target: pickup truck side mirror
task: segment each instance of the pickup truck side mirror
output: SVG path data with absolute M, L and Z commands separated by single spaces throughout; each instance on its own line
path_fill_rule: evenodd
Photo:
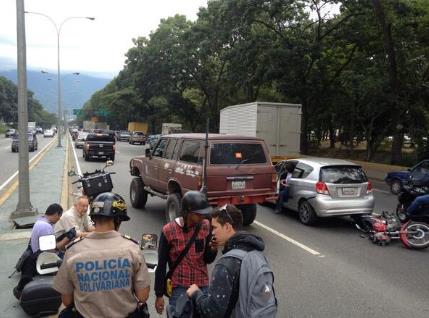
M 151 150 L 152 149 L 146 148 L 145 151 L 145 156 L 151 158 L 152 157 Z

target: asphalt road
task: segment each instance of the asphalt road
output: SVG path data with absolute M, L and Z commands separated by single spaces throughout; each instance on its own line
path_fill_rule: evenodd
M 276 215 L 270 206 L 258 206 L 257 222 L 248 227 L 248 231 L 261 236 L 266 244 L 266 251 L 275 274 L 275 284 L 279 307 L 278 317 L 304 317 L 331 318 L 378 317 L 401 318 L 405 317 L 424 318 L 429 317 L 429 269 L 428 264 L 429 250 L 421 251 L 406 250 L 399 242 L 394 242 L 386 247 L 379 247 L 360 237 L 359 233 L 346 218 L 325 219 L 316 226 L 307 227 L 299 223 L 297 216 L 292 212 Z M 132 221 L 124 223 L 121 228 L 122 232 L 139 239 L 143 233 L 158 233 L 164 223 L 164 213 L 165 201 L 155 197 L 149 197 L 146 207 L 141 210 L 134 209 L 129 203 L 128 212 Z M 144 146 L 118 142 L 115 165 L 107 169 L 118 173 L 113 175 L 114 191 L 120 194 L 129 202 L 129 186 L 131 178 L 128 165 L 130 157 L 144 153 Z M 375 211 L 392 210 L 396 204 L 396 198 L 387 191 L 387 187 L 380 181 L 372 180 L 375 188 L 376 206 Z M 84 162 L 80 148 L 77 152 L 82 171 L 91 171 L 102 166 L 104 162 Z
M 18 170 L 19 158 L 19 153 L 17 152 L 13 153 L 11 150 L 12 138 L 5 138 L 3 133 L 0 137 L 0 186 L 14 173 Z M 44 138 L 42 134 L 37 134 L 38 144 L 38 150 L 33 152 L 29 152 L 29 159 L 33 158 L 46 145 L 53 139 L 51 138 Z

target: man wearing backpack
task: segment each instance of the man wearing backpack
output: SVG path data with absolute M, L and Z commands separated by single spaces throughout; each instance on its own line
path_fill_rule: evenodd
M 232 205 L 226 205 L 215 210 L 212 215 L 213 246 L 223 246 L 223 255 L 217 262 L 213 271 L 208 293 L 203 293 L 195 283 L 188 288 L 187 295 L 192 299 L 196 312 L 202 317 L 275 317 L 277 312 L 277 303 L 273 287 L 274 278 L 265 256 L 262 252 L 265 246 L 263 240 L 258 236 L 241 231 L 243 219 L 241 211 Z

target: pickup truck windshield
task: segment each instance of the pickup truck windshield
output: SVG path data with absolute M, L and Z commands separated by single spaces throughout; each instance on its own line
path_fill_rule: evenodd
M 216 143 L 211 145 L 210 158 L 210 164 L 253 164 L 266 163 L 267 161 L 262 145 L 260 144 L 232 143 Z

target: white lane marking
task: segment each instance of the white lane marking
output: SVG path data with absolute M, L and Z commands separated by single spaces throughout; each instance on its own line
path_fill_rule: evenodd
M 56 140 L 54 139 L 46 145 L 35 155 L 29 160 L 29 164 L 30 163 L 38 157 L 39 157 L 42 152 Z M 0 187 L 0 191 L 4 189 L 3 188 L 7 186 L 9 182 L 10 182 L 18 175 L 19 171 L 16 171 L 13 175 L 6 180 Z
M 384 193 L 389 194 L 392 192 L 384 190 L 378 189 L 372 189 L 375 191 Z
M 74 156 L 76 165 L 77 167 L 77 172 L 79 177 L 83 175 L 82 174 L 79 162 L 77 156 L 76 151 L 76 147 L 72 146 L 73 151 Z M 74 144 L 72 140 L 71 141 L 71 136 L 72 135 L 68 134 L 69 140 L 71 144 L 72 145 Z
M 264 224 L 257 221 L 254 221 L 253 223 L 267 230 L 285 240 L 296 246 L 301 248 L 313 255 L 316 256 L 320 257 L 324 257 L 324 255 L 297 241 L 271 228 Z

